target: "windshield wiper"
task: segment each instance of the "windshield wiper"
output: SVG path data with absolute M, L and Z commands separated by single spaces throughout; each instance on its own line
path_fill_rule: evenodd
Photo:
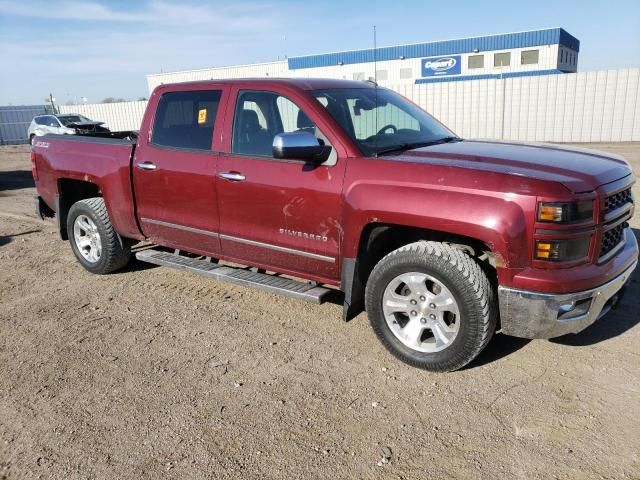
M 445 143 L 449 143 L 463 140 L 459 137 L 455 136 L 447 136 L 431 141 L 426 142 L 404 143 L 380 150 L 376 152 L 376 156 L 418 148 L 440 144 Z

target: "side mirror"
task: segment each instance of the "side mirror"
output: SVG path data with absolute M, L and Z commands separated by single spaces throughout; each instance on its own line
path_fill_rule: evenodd
M 305 131 L 298 132 L 285 133 L 277 134 L 274 138 L 272 148 L 273 157 L 280 159 L 291 159 L 309 161 L 316 163 L 321 163 L 328 159 L 332 147 L 322 144 L 312 133 Z

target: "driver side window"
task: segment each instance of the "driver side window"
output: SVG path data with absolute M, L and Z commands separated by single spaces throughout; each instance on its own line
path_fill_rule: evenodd
M 232 152 L 237 154 L 273 158 L 272 147 L 275 134 L 305 131 L 312 133 L 322 142 L 329 144 L 327 139 L 302 109 L 288 98 L 275 92 L 257 91 L 240 91 L 237 98 L 232 137 Z M 325 164 L 335 163 L 335 152 Z

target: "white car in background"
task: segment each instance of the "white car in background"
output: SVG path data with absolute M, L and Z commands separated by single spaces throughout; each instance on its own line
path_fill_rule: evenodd
M 33 144 L 35 137 L 42 136 L 48 134 L 72 134 L 95 132 L 110 132 L 107 128 L 103 126 L 105 122 L 97 122 L 78 114 L 60 114 L 56 115 L 42 115 L 34 117 L 28 129 L 28 134 L 29 142 Z

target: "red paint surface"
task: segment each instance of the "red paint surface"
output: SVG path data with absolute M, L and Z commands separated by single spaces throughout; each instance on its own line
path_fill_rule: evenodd
M 361 233 L 369 223 L 383 223 L 424 228 L 475 238 L 489 246 L 499 259 L 498 273 L 500 285 L 549 292 L 577 291 L 600 285 L 624 270 L 638 255 L 638 247 L 632 235 L 624 251 L 602 266 L 596 264 L 604 220 L 600 209 L 607 193 L 634 182 L 630 167 L 621 158 L 600 152 L 558 146 L 484 141 L 466 141 L 416 149 L 397 156 L 365 158 L 307 90 L 319 88 L 373 88 L 359 82 L 324 80 L 293 79 L 204 82 L 161 86 L 152 94 L 132 159 L 130 146 L 72 141 L 64 138 L 46 137 L 48 148 L 35 147 L 38 171 L 37 190 L 46 202 L 53 207 L 59 179 L 67 178 L 91 181 L 100 187 L 115 229 L 125 237 L 148 238 L 156 243 L 338 285 L 342 258 L 357 256 Z M 231 155 L 231 132 L 236 94 L 239 89 L 266 90 L 283 94 L 300 106 L 328 137 L 338 154 L 337 165 L 312 168 L 300 162 Z M 165 91 L 223 89 L 223 93 L 212 141 L 212 152 L 180 151 L 152 146 L 148 140 L 158 99 Z M 571 264 L 550 264 L 533 260 L 534 239 L 575 235 L 576 226 L 552 226 L 535 223 L 537 201 L 560 201 L 598 198 L 594 221 L 581 226 L 581 234 L 591 236 L 590 257 Z M 334 263 L 202 234 L 173 229 L 139 221 L 143 217 L 334 258 Z M 219 172 L 237 172 L 246 176 L 245 182 L 232 182 L 217 177 Z M 325 236 L 326 242 L 284 233 L 281 229 Z M 154 162 L 159 170 L 145 172 L 134 167 L 138 162 Z M 535 233 L 537 229 L 557 230 L 552 234 Z

